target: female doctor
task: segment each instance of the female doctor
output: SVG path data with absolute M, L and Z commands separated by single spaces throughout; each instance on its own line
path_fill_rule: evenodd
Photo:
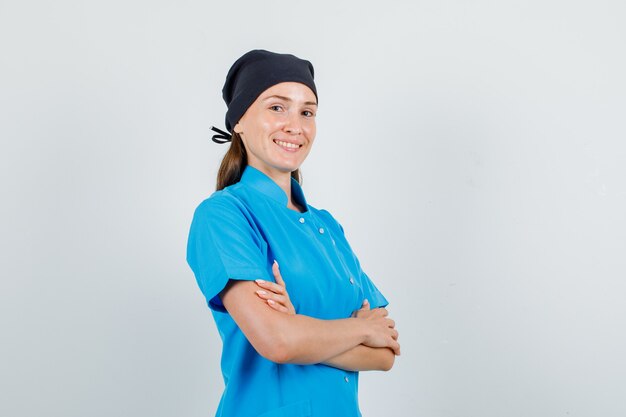
M 219 170 L 216 191 L 196 207 L 189 233 L 187 259 L 215 320 L 223 344 L 221 367 L 225 385 L 216 417 L 354 417 L 361 416 L 358 404 L 358 371 L 389 370 L 400 353 L 397 330 L 385 307 L 389 303 L 362 269 L 345 236 L 342 226 L 329 212 L 309 205 L 300 184 L 299 168 L 309 153 L 315 138 L 318 100 L 312 63 L 291 55 L 253 49 L 238 59 L 229 70 L 223 90 L 223 97 L 227 105 L 226 126 L 229 133 L 213 128 L 215 143 L 231 143 Z

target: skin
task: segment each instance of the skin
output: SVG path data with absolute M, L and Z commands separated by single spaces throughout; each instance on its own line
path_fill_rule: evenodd
M 299 211 L 293 203 L 291 196 L 291 172 L 299 168 L 308 155 L 314 142 L 316 131 L 316 124 L 315 120 L 317 109 L 316 98 L 311 89 L 301 83 L 291 82 L 284 82 L 273 86 L 264 91 L 247 110 L 233 129 L 240 134 L 248 155 L 248 164 L 264 173 L 275 181 L 288 196 L 288 208 Z M 295 152 L 287 151 L 275 143 L 275 139 L 296 143 L 301 147 Z
M 349 318 L 336 320 L 321 320 L 295 313 L 276 262 L 273 269 L 276 283 L 231 280 L 220 294 L 223 304 L 257 352 L 268 359 L 278 363 L 314 364 L 321 363 L 347 370 L 390 370 L 400 350 L 395 323 L 384 308 L 370 309 L 366 303 Z M 317 108 L 315 95 L 306 85 L 293 82 L 285 82 L 270 87 L 259 96 L 234 127 L 235 132 L 240 134 L 248 155 L 248 164 L 266 174 L 280 186 L 288 197 L 287 207 L 296 211 L 304 211 L 293 202 L 291 194 L 291 172 L 300 167 L 308 155 L 314 142 L 316 131 L 315 119 Z M 297 150 L 287 149 L 277 144 L 276 140 L 297 144 Z M 258 293 L 259 288 L 267 293 Z
M 338 368 L 351 371 L 382 370 L 386 371 L 391 369 L 394 363 L 395 358 L 395 354 L 393 350 L 389 348 L 372 348 L 364 345 L 360 345 L 330 359 L 322 363 Z M 259 280 L 255 280 L 261 289 L 256 291 L 257 295 L 268 303 L 268 306 L 280 312 L 287 314 L 296 314 L 295 309 L 289 298 L 285 283 L 279 269 L 278 263 L 275 261 L 273 268 L 273 273 L 276 283 Z M 365 298 L 361 308 L 353 313 L 351 317 L 364 317 L 373 313 L 370 309 L 369 301 Z

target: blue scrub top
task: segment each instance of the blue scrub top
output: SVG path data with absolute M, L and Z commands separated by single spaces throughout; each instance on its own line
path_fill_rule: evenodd
M 386 306 L 388 302 L 362 270 L 359 261 L 345 238 L 343 228 L 328 211 L 308 205 L 300 185 L 292 178 L 292 198 L 307 211 L 300 213 L 287 207 L 287 195 L 272 179 L 257 169 L 247 165 L 239 182 L 214 193 L 196 208 L 190 229 L 187 250 L 187 260 L 211 310 L 223 343 L 221 365 L 225 386 L 216 417 L 330 417 L 334 416 L 351 417 L 361 416 L 358 404 L 358 372 L 350 372 L 321 364 L 303 365 L 274 363 L 258 354 L 222 304 L 218 294 L 226 285 L 229 279 L 242 280 L 264 279 L 274 281 L 271 267 L 275 258 L 278 262 L 292 302 L 297 313 L 320 319 L 334 319 L 349 318 L 366 297 L 373 308 Z

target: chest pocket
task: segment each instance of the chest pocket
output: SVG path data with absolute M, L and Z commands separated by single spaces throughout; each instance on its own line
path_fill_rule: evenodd
M 311 407 L 310 400 L 302 400 L 304 401 L 295 402 L 279 408 L 265 412 L 256 417 L 311 417 Z

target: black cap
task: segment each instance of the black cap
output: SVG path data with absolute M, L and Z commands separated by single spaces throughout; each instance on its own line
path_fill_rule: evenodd
M 298 82 L 310 87 L 318 100 L 314 79 L 314 70 L 312 65 L 309 61 L 301 59 L 291 54 L 282 54 L 259 49 L 249 51 L 238 59 L 229 70 L 222 92 L 223 98 L 228 107 L 225 120 L 226 129 L 232 133 L 233 128 L 249 107 L 263 91 L 276 84 L 284 82 Z

